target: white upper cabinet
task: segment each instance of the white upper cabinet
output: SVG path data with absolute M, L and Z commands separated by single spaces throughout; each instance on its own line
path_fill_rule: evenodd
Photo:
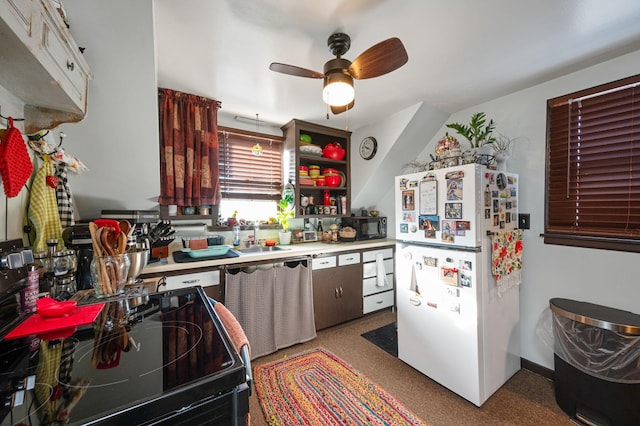
M 30 134 L 43 130 L 54 128 L 63 123 L 78 122 L 86 115 L 88 83 L 92 76 L 90 69 L 53 3 L 49 0 L 0 0 L 0 85 L 24 102 L 25 133 Z

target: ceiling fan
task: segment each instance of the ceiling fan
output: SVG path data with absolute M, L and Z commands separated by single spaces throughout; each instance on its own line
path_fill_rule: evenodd
M 323 99 L 331 108 L 332 114 L 338 114 L 354 107 L 355 99 L 355 93 L 353 87 L 353 79 L 366 79 L 380 76 L 391 72 L 403 66 L 408 60 L 408 55 L 401 41 L 397 38 L 390 38 L 376 44 L 363 52 L 352 62 L 341 57 L 349 50 L 351 39 L 346 33 L 334 33 L 328 39 L 327 43 L 329 50 L 337 57 L 326 62 L 322 73 L 296 66 L 274 62 L 269 66 L 270 70 L 295 76 L 320 79 L 324 78 Z

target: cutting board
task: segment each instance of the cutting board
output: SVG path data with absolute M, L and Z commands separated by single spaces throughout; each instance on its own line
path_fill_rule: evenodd
M 188 254 L 180 251 L 175 251 L 172 253 L 174 262 L 179 263 L 197 262 L 200 261 L 212 260 L 237 257 L 240 255 L 234 250 L 229 250 L 225 255 L 218 256 L 195 258 L 190 257 Z
M 5 336 L 5 339 L 13 339 L 33 335 L 39 335 L 59 330 L 77 327 L 78 326 L 92 323 L 96 318 L 104 306 L 104 303 L 84 306 L 80 306 L 70 313 L 59 317 L 49 318 L 44 317 L 36 313 L 29 317 Z

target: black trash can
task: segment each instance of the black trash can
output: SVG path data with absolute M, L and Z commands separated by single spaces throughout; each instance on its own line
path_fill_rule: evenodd
M 554 298 L 549 301 L 553 319 L 554 347 L 554 380 L 556 400 L 561 409 L 571 417 L 587 425 L 640 425 L 640 315 L 625 311 L 589 303 L 559 298 Z

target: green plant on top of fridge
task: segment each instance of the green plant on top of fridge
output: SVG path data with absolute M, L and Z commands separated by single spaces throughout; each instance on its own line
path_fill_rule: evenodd
M 492 118 L 487 122 L 486 114 L 483 112 L 478 112 L 473 114 L 469 124 L 453 123 L 448 124 L 445 126 L 452 129 L 468 140 L 472 148 L 478 148 L 484 145 L 495 143 L 496 139 L 493 135 L 493 131 L 495 130 L 495 124 Z

